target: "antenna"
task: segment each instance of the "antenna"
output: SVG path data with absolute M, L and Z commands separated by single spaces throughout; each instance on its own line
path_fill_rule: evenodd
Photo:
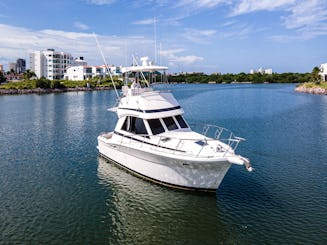
M 157 62 L 157 44 L 156 29 L 156 17 L 154 17 L 154 42 L 155 54 L 154 52 L 155 58 L 155 65 Z
M 125 48 L 124 46 L 125 50 L 125 66 L 127 66 L 127 40 L 125 40 L 124 44 Z
M 110 70 L 104 56 L 101 48 L 96 35 L 94 32 L 93 34 L 97 44 L 98 49 L 102 57 L 103 61 L 110 76 L 111 81 L 113 85 L 117 98 L 118 99 L 119 99 L 119 95 L 116 88 L 115 83 L 113 80 L 113 78 Z
M 143 72 L 141 71 L 140 70 L 141 75 L 145 82 L 148 87 L 150 87 L 149 81 L 147 80 Z M 138 66 L 138 62 L 134 55 L 132 55 L 133 62 L 133 66 L 135 61 L 135 65 Z
M 161 56 L 162 48 L 162 44 L 160 41 L 159 46 L 159 65 L 161 65 Z

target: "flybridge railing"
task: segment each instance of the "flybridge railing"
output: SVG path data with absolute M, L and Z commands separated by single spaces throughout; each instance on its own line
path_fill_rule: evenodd
M 211 138 L 215 140 L 218 140 L 226 144 L 230 147 L 235 151 L 241 141 L 245 141 L 245 139 L 234 135 L 234 133 L 230 130 L 223 127 L 218 126 L 210 124 L 203 124 L 189 123 L 193 131 L 197 132 L 209 138 Z
M 139 95 L 145 92 L 153 91 L 153 89 L 149 87 L 140 87 L 130 88 L 126 85 L 125 85 L 123 86 L 122 87 L 122 92 L 123 96 L 130 95 L 134 96 L 135 95 Z
M 195 157 L 212 157 L 217 154 L 224 156 L 229 153 L 236 150 L 240 142 L 246 140 L 236 136 L 229 130 L 222 127 L 217 126 L 213 125 L 195 125 L 191 124 L 193 131 L 200 133 L 204 136 L 203 137 L 189 138 L 183 138 L 175 137 L 164 135 L 154 135 L 156 136 L 143 135 L 137 134 L 139 135 L 127 136 L 121 135 L 122 137 L 119 144 L 136 144 L 141 147 L 145 145 L 149 146 L 158 151 L 169 152 L 174 154 L 185 155 L 189 155 Z M 153 137 L 155 140 L 150 139 Z

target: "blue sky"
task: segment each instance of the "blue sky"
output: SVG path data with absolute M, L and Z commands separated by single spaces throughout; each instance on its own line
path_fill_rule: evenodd
M 274 72 L 311 72 L 313 67 L 327 62 L 327 1 L 323 0 L 179 0 L 172 1 L 164 0 L 139 0 L 133 1 L 119 0 L 58 0 L 54 1 L 36 0 L 0 0 L 0 63 L 5 65 L 19 58 L 25 58 L 29 63 L 29 53 L 34 50 L 42 50 L 50 48 L 71 53 L 75 57 L 84 56 L 90 66 L 103 64 L 92 33 L 96 33 L 108 63 L 118 65 L 130 64 L 133 56 L 148 56 L 158 64 L 167 65 L 171 72 L 188 71 L 201 71 L 209 74 L 214 72 L 231 73 L 247 72 L 251 69 L 272 68 Z

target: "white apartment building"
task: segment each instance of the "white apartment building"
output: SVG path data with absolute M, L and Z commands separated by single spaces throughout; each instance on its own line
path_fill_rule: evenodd
M 108 73 L 105 65 L 99 66 L 89 66 L 77 65 L 79 66 L 74 66 L 68 67 L 66 73 L 64 74 L 64 78 L 68 80 L 72 80 L 76 81 L 87 80 L 94 77 L 98 76 L 98 77 L 102 78 L 108 75 Z M 121 72 L 120 67 L 112 66 L 109 67 L 109 68 L 112 75 L 120 76 Z
M 327 81 L 327 63 L 323 63 L 325 64 L 321 64 L 320 67 L 320 73 L 319 73 L 321 76 L 323 81 Z
M 57 52 L 53 49 L 48 49 L 45 51 L 35 51 L 30 54 L 30 67 L 31 71 L 34 71 L 38 78 L 44 77 L 48 79 L 53 80 L 63 79 L 67 68 L 68 67 L 74 64 L 74 60 L 70 53 L 61 52 Z
M 261 68 L 260 68 L 257 70 L 251 69 L 250 72 L 250 74 L 260 73 L 261 74 L 269 74 L 269 75 L 273 74 L 273 72 L 272 68 L 265 69 Z

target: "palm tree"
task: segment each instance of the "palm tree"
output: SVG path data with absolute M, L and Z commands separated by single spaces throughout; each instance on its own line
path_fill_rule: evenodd
M 23 73 L 23 76 L 25 80 L 29 80 L 33 77 L 37 77 L 36 76 L 35 72 L 28 69 Z
M 311 73 L 311 81 L 317 84 L 319 84 L 321 81 L 321 77 L 319 73 L 320 73 L 320 71 L 319 67 L 315 66 L 317 67 L 314 67 Z
M 4 82 L 6 82 L 6 78 L 3 73 L 4 72 L 0 71 L 0 84 Z

